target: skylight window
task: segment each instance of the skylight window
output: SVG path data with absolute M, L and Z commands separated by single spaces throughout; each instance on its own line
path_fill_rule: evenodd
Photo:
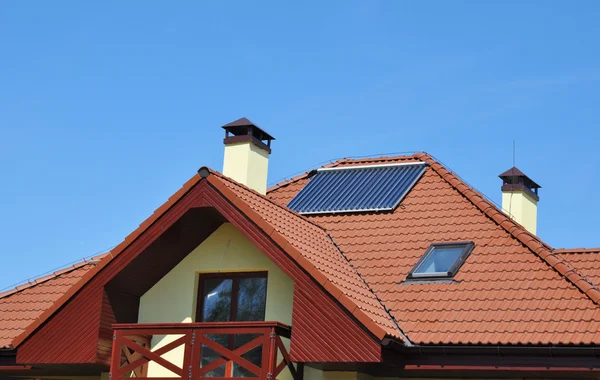
M 427 250 L 423 256 L 408 276 L 409 279 L 423 279 L 448 278 L 453 277 L 463 263 L 471 252 L 474 247 L 474 243 L 470 242 L 462 242 L 460 243 L 440 243 L 432 244 Z

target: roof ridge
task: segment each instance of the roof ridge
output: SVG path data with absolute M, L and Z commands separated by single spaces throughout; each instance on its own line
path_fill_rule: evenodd
M 272 191 L 275 191 L 283 187 L 287 186 L 300 180 L 308 177 L 315 171 L 320 168 L 327 168 L 336 166 L 341 160 L 345 160 L 347 158 L 342 158 L 344 159 L 339 159 L 335 161 L 331 161 L 327 164 L 309 170 L 304 173 L 278 183 L 267 189 L 267 194 Z
M 343 258 L 347 261 L 349 265 L 357 274 L 367 288 L 373 295 L 377 301 L 381 304 L 383 310 L 389 315 L 390 319 L 394 324 L 407 346 L 414 346 L 413 342 L 410 340 L 408 336 L 400 326 L 398 322 L 377 294 L 363 277 L 360 272 L 352 263 L 347 257 L 329 233 L 325 230 L 327 236 Z
M 416 153 L 409 155 L 385 156 L 384 155 L 376 157 L 364 157 L 358 158 L 346 157 L 330 161 L 328 164 L 316 167 L 316 168 L 309 170 L 304 173 L 278 183 L 267 189 L 267 196 L 271 191 L 276 191 L 283 187 L 287 186 L 300 180 L 308 177 L 315 171 L 322 168 L 326 168 L 335 167 L 341 164 L 345 163 L 365 161 L 382 160 L 390 160 L 402 158 L 415 158 Z
M 554 252 L 561 254 L 581 254 L 596 253 L 600 253 L 600 247 L 596 248 L 558 248 L 554 249 Z
M 0 299 L 2 299 L 25 290 L 41 284 L 58 277 L 64 274 L 74 271 L 83 267 L 87 265 L 96 265 L 98 261 L 107 254 L 102 254 L 76 263 L 69 266 L 52 272 L 51 274 L 43 275 L 32 280 L 27 279 L 27 283 L 20 285 L 15 286 L 14 288 L 0 293 Z
M 600 288 L 597 287 L 575 268 L 569 261 L 565 260 L 558 255 L 556 251 L 542 241 L 536 236 L 531 234 L 522 226 L 502 212 L 490 201 L 478 191 L 469 186 L 457 175 L 451 171 L 427 153 L 419 153 L 414 156 L 428 163 L 432 169 L 454 188 L 487 216 L 495 222 L 513 237 L 528 248 L 543 261 L 571 283 L 591 300 L 595 305 L 600 305 Z

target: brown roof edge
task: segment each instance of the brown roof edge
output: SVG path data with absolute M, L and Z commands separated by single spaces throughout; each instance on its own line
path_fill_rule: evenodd
M 38 285 L 48 281 L 56 278 L 64 274 L 69 273 L 76 270 L 89 265 L 96 265 L 106 254 L 101 254 L 74 264 L 68 267 L 63 268 L 55 271 L 50 274 L 39 277 L 32 280 L 27 280 L 27 283 L 19 285 L 14 288 L 0 293 L 0 299 L 7 297 Z
M 194 175 L 191 179 L 186 182 L 182 187 L 163 204 L 135 230 L 128 235 L 123 241 L 109 252 L 92 268 L 82 276 L 82 278 L 78 281 L 49 308 L 45 311 L 19 335 L 13 339 L 12 345 L 15 349 L 22 343 L 60 308 L 68 301 L 88 282 L 127 247 L 134 241 L 149 227 L 200 181 L 200 175 Z
M 600 253 L 600 248 L 558 248 L 554 249 L 554 252 L 561 254 L 577 254 L 596 253 Z
M 336 292 L 337 286 L 328 279 L 311 263 L 302 256 L 289 242 L 285 237 L 278 232 L 256 212 L 252 209 L 230 189 L 223 183 L 209 175 L 208 181 L 214 188 L 220 192 L 261 229 L 266 233 L 300 266 L 332 296 L 341 304 L 369 331 L 378 339 L 383 340 L 387 335 L 386 331 L 380 327 L 368 316 L 349 298 L 341 292 Z M 265 200 L 264 195 L 261 195 Z M 269 201 L 275 205 L 277 204 Z
M 414 156 L 430 164 L 430 167 L 446 181 L 491 219 L 504 229 L 512 236 L 528 248 L 562 276 L 570 282 L 590 299 L 594 304 L 600 305 L 600 288 L 597 287 L 583 275 L 576 270 L 568 261 L 563 259 L 550 247 L 541 241 L 537 236 L 533 235 L 498 209 L 492 202 L 488 200 L 480 193 L 469 186 L 455 174 L 449 170 L 427 153 L 417 153 Z

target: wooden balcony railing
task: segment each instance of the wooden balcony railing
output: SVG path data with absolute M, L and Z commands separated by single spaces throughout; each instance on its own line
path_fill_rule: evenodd
M 293 379 L 300 380 L 282 338 L 290 339 L 290 327 L 277 322 L 220 322 L 218 323 L 199 323 L 117 324 L 113 325 L 114 331 L 110 375 L 111 380 L 123 380 L 132 378 L 159 380 L 176 379 L 197 380 L 203 378 L 214 380 L 226 379 L 246 379 L 275 380 L 286 367 L 290 372 Z

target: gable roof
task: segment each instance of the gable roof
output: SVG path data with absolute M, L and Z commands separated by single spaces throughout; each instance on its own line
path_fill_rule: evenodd
M 600 343 L 600 310 L 597 305 L 600 295 L 600 290 L 566 260 L 554 253 L 552 249 L 511 219 L 457 176 L 427 154 L 421 153 L 409 156 L 354 160 L 346 159 L 336 162 L 331 166 L 368 165 L 419 160 L 429 163 L 427 171 L 395 211 L 388 213 L 359 213 L 343 215 L 315 215 L 306 217 L 325 228 L 361 276 L 375 292 L 411 341 L 420 344 L 577 344 Z M 431 243 L 473 240 L 476 247 L 451 283 L 405 283 L 406 276 Z M 276 186 L 268 192 L 268 197 L 284 206 L 309 179 L 311 172 Z
M 503 213 L 498 208 L 429 155 L 422 153 L 414 155 L 337 161 L 327 167 L 425 161 L 430 167 L 394 212 L 303 216 L 284 207 L 310 179 L 312 171 L 270 188 L 266 197 L 212 170 L 207 170 L 206 180 L 266 233 L 376 337 L 391 336 L 405 343 L 434 344 L 600 344 L 600 290 L 559 252 L 553 250 Z M 52 304 L 4 339 L 17 347 L 92 278 L 190 190 L 203 179 L 195 174 L 184 186 L 96 265 L 78 273 L 70 284 L 52 296 Z M 404 283 L 407 274 L 432 242 L 473 240 L 476 248 L 451 283 Z
M 11 348 L 13 339 L 20 335 L 34 321 L 44 312 L 52 307 L 55 302 L 74 284 L 87 272 L 95 266 L 101 256 L 82 262 L 40 278 L 36 279 L 7 292 L 0 293 L 0 339 L 0 349 Z
M 402 341 L 403 335 L 381 303 L 343 256 L 323 229 L 299 215 L 274 203 L 258 193 L 208 168 L 201 168 L 199 172 L 211 173 L 205 179 L 214 186 L 231 202 L 242 211 L 275 241 L 332 296 L 369 331 L 380 340 L 387 335 L 392 336 Z M 204 179 L 199 175 L 195 175 L 161 206 L 120 244 L 115 247 L 100 260 L 98 264 L 84 272 L 59 294 L 58 293 L 50 306 L 44 310 L 15 336 L 12 335 L 11 346 L 17 347 L 69 300 L 102 269 L 121 253 L 191 189 Z

